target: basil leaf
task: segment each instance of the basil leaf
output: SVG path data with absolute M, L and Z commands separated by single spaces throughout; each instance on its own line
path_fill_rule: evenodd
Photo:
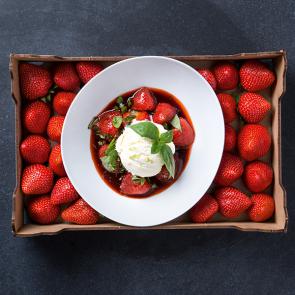
M 158 129 L 153 123 L 149 122 L 142 122 L 131 126 L 129 127 L 131 128 L 137 133 L 143 137 L 149 138 L 154 140 L 158 140 L 159 136 L 159 131 Z
M 101 158 L 102 164 L 107 171 L 110 172 L 114 172 L 116 168 L 116 166 L 114 166 L 114 162 L 111 157 L 107 156 Z
M 137 117 L 133 115 L 130 115 L 126 117 L 122 120 L 127 123 L 133 122 L 131 121 Z
M 171 177 L 174 178 L 175 174 L 175 162 L 171 148 L 168 145 L 164 144 L 163 146 L 162 144 L 160 151 L 160 155 Z
M 115 128 L 119 128 L 121 125 L 123 120 L 121 116 L 115 116 L 112 121 L 112 123 Z
M 161 147 L 161 143 L 157 141 L 153 142 L 151 149 L 151 153 L 154 154 L 156 154 L 160 152 Z
M 112 140 L 109 145 L 105 152 L 106 155 L 109 156 L 111 152 L 115 150 L 116 142 L 115 138 L 113 139 Z
M 181 131 L 182 130 L 180 122 L 180 120 L 177 114 L 176 114 L 170 123 L 171 123 L 172 126 L 177 129 Z
M 121 105 L 123 106 L 120 106 L 121 113 L 126 113 L 127 111 L 127 107 L 125 105 Z
M 119 104 L 123 103 L 123 97 L 121 96 L 120 95 L 117 99 L 117 104 Z
M 168 131 L 164 133 L 163 132 L 160 136 L 160 142 L 163 143 L 168 143 L 172 142 L 173 138 L 173 133 L 171 129 L 170 131 Z

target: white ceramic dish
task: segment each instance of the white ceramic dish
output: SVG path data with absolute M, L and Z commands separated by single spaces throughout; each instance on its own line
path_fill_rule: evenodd
M 92 207 L 103 215 L 119 223 L 134 226 L 153 226 L 173 220 L 187 211 L 202 197 L 209 187 L 217 171 L 222 154 L 224 141 L 224 123 L 221 109 L 216 95 L 204 78 L 188 65 L 170 58 L 153 56 L 146 56 L 127 59 L 117 63 L 107 68 L 96 76 L 83 87 L 74 100 L 68 112 L 64 123 L 61 142 L 64 166 L 69 178 L 78 192 Z M 164 192 L 148 198 L 140 199 L 124 197 L 114 192 L 101 178 L 97 172 L 91 157 L 90 146 L 90 132 L 87 128 L 89 121 L 106 106 L 108 102 L 123 93 L 142 86 L 152 87 L 166 90 L 180 99 L 188 111 L 193 122 L 196 135 L 188 165 L 178 180 Z

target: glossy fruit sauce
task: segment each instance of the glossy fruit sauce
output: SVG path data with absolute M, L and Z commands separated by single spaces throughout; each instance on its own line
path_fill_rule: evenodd
M 91 132 L 90 143 L 90 148 L 94 164 L 100 176 L 109 187 L 116 192 L 124 196 L 135 198 L 141 198 L 153 196 L 163 191 L 175 183 L 185 168 L 188 162 L 192 145 L 184 148 L 179 148 L 175 146 L 176 150 L 174 155 L 175 163 L 175 177 L 168 180 L 170 181 L 161 182 L 155 177 L 149 177 L 149 182 L 153 184 L 153 188 L 148 193 L 141 195 L 127 195 L 122 193 L 120 189 L 121 180 L 126 171 L 115 173 L 108 172 L 104 167 L 99 157 L 99 149 L 101 145 L 101 139 L 97 136 L 95 131 L 92 128 Z M 164 90 L 153 88 L 149 88 L 157 99 L 157 103 L 165 102 L 170 104 L 177 108 L 177 115 L 186 119 L 191 126 L 193 126 L 191 120 L 187 111 L 179 99 Z M 114 110 L 117 103 L 117 98 L 115 98 L 96 116 L 98 116 L 107 111 Z M 135 89 L 120 95 L 123 99 L 123 102 L 126 103 L 128 98 L 132 97 L 133 95 L 138 89 Z

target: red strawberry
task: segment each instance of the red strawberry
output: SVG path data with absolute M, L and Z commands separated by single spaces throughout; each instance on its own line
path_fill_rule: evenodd
M 180 146 L 182 147 L 191 145 L 193 143 L 195 136 L 194 130 L 193 129 L 187 121 L 187 120 L 181 117 L 179 118 L 180 120 L 181 130 L 174 128 L 173 131 L 173 141 L 175 145 Z
M 251 201 L 249 197 L 237 189 L 233 187 L 222 187 L 215 192 L 215 196 L 218 202 L 219 206 L 219 211 L 224 217 L 229 218 L 235 218 L 237 217 L 249 208 L 251 204 Z
M 64 120 L 65 117 L 63 116 L 55 116 L 51 117 L 48 123 L 47 130 L 47 134 L 49 138 L 53 141 L 60 142 L 61 136 Z
M 79 77 L 81 81 L 85 84 L 96 75 L 103 70 L 103 67 L 96 62 L 81 61 L 76 64 L 76 69 Z
M 121 192 L 124 194 L 129 195 L 143 195 L 147 193 L 151 190 L 152 186 L 145 179 L 143 184 L 133 180 L 132 177 L 133 177 L 131 173 L 126 173 L 128 174 L 125 174 L 122 180 L 120 187 Z
M 53 205 L 50 200 L 50 196 L 48 195 L 44 195 L 42 196 L 33 198 L 28 202 L 27 209 L 29 215 L 32 220 L 37 223 L 42 224 L 50 224 L 55 223 L 59 215 L 60 211 L 60 210 L 59 206 Z
M 243 164 L 241 160 L 238 156 L 233 155 L 229 153 L 225 152 L 223 155 L 219 168 L 215 177 L 215 183 L 219 185 L 226 186 L 230 185 L 243 175 Z
M 61 216 L 64 221 L 81 225 L 87 225 L 96 224 L 99 218 L 99 214 L 91 207 L 81 198 L 80 198 L 67 208 L 63 210 Z
M 55 174 L 61 177 L 67 176 L 66 175 L 66 174 L 63 163 L 61 153 L 61 146 L 58 144 L 53 147 L 49 157 L 49 165 Z
M 267 220 L 272 217 L 274 212 L 275 206 L 274 202 L 273 197 L 267 194 L 265 194 L 259 193 L 261 194 L 253 194 L 251 200 L 253 205 L 249 208 L 248 213 L 249 219 L 255 222 L 262 222 Z
M 133 96 L 132 101 L 133 102 L 132 109 L 140 111 L 153 111 L 156 107 L 157 101 L 153 94 L 148 88 L 144 87 L 136 91 Z
M 246 92 L 241 95 L 239 99 L 238 106 L 238 110 L 240 114 L 246 122 L 251 123 L 258 123 L 263 120 L 263 119 L 267 113 L 271 108 L 271 104 L 262 96 L 258 94 L 254 93 Z
M 57 86 L 66 91 L 77 91 L 80 87 L 80 81 L 74 66 L 72 63 L 68 62 L 63 62 L 65 63 L 59 63 L 56 67 L 54 73 L 54 82 L 55 82 Z
M 45 68 L 41 66 L 36 65 L 27 63 L 22 63 L 19 65 L 20 77 L 20 86 L 21 92 L 24 97 L 29 100 L 34 100 L 38 98 L 46 96 L 52 84 L 52 79 L 49 71 Z
M 256 162 L 249 163 L 245 168 L 243 177 L 244 181 L 245 184 L 250 191 L 256 193 L 264 191 L 265 189 L 269 187 L 273 180 L 273 171 L 271 167 L 267 164 L 263 162 L 259 161 L 254 161 Z
M 105 157 L 107 155 L 105 153 L 108 148 L 109 145 L 107 144 L 105 144 L 100 147 L 98 152 L 99 158 Z
M 226 93 L 218 93 L 217 96 L 219 100 L 223 114 L 225 123 L 230 123 L 236 119 L 237 118 L 236 105 L 235 99 L 230 94 Z
M 167 103 L 159 103 L 157 106 L 153 115 L 153 122 L 160 124 L 163 124 L 169 122 L 173 119 L 176 114 L 177 111 L 175 107 Z
M 36 195 L 37 194 L 45 194 L 51 191 L 51 190 L 53 186 L 53 173 L 51 169 L 43 165 L 39 164 L 32 164 L 34 165 L 27 166 L 23 171 L 22 179 L 21 181 L 21 185 L 22 191 L 26 194 Z
M 213 70 L 213 72 L 217 82 L 217 87 L 221 90 L 230 90 L 236 88 L 238 84 L 239 78 L 238 71 L 234 64 L 233 64 L 229 62 L 221 62 L 217 64 L 216 64 Z
M 235 129 L 231 126 L 227 124 L 225 124 L 225 136 L 224 151 L 231 151 L 235 148 L 236 144 L 237 137 Z
M 50 116 L 51 111 L 49 105 L 41 101 L 37 101 L 32 103 L 25 107 L 23 115 L 23 122 L 26 129 L 31 133 L 37 134 L 41 134 L 45 132 L 47 127 L 47 126 Z
M 167 166 L 163 166 L 160 172 L 156 175 L 155 176 L 156 179 L 161 182 L 165 183 L 170 181 L 173 180 L 170 176 L 170 174 L 166 167 Z
M 121 112 L 119 111 L 112 110 L 110 111 L 106 111 L 99 115 L 97 124 L 96 124 L 100 132 L 101 133 L 105 135 L 115 136 L 118 132 L 118 128 L 116 128 L 113 124 L 113 118 L 117 116 L 122 116 Z
M 135 119 L 138 121 L 147 120 L 151 119 L 150 118 L 149 114 L 145 111 L 136 111 Z
M 275 79 L 275 75 L 265 64 L 260 61 L 254 60 L 248 60 L 242 65 L 239 72 L 241 84 L 244 89 L 248 91 L 254 92 L 262 90 L 267 88 L 271 86 L 273 83 Z
M 54 96 L 53 103 L 53 107 L 55 112 L 60 115 L 65 116 L 70 106 L 76 95 L 75 93 L 69 92 L 59 92 Z
M 22 156 L 26 162 L 33 164 L 39 163 L 40 164 L 45 163 L 48 159 L 50 151 L 50 147 L 49 143 L 44 137 L 37 135 L 30 135 L 21 143 L 20 150 Z
M 218 212 L 218 202 L 209 194 L 205 194 L 201 199 L 190 211 L 190 216 L 192 221 L 196 223 L 202 223 L 206 222 L 211 218 L 212 218 L 214 214 Z
M 197 70 L 207 81 L 215 92 L 216 88 L 217 90 L 217 82 L 213 73 L 208 69 L 197 69 Z
M 238 135 L 238 147 L 241 157 L 247 161 L 252 161 L 262 157 L 267 154 L 270 148 L 271 144 L 271 138 L 267 128 L 261 125 L 257 124 L 246 124 L 240 131 Z
M 134 111 L 126 112 L 123 115 L 123 125 L 125 126 L 129 124 L 134 119 L 136 119 L 138 121 L 146 120 L 150 120 L 150 118 L 149 114 L 145 111 L 136 111 L 132 110 Z M 128 117 L 130 118 L 131 116 L 131 120 L 127 119 Z
M 70 181 L 68 177 L 63 177 L 59 179 L 58 179 L 53 188 L 51 194 L 51 200 L 52 204 L 56 205 L 65 204 L 76 200 L 80 197 L 74 187 Z

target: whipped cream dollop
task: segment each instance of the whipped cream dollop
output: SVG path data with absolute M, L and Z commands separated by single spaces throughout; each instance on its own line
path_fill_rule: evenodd
M 123 165 L 127 171 L 134 175 L 141 177 L 151 177 L 156 175 L 160 172 L 162 167 L 164 163 L 159 154 L 152 154 L 151 149 L 153 141 L 151 139 L 143 137 L 134 131 L 130 126 L 126 126 L 122 133 L 118 138 L 116 142 L 116 149 Z M 162 125 L 155 123 L 151 122 L 158 128 L 160 134 L 164 133 L 167 131 Z M 170 147 L 173 154 L 175 153 L 175 146 L 173 142 L 166 144 Z M 144 121 L 133 120 L 131 125 L 139 123 Z

